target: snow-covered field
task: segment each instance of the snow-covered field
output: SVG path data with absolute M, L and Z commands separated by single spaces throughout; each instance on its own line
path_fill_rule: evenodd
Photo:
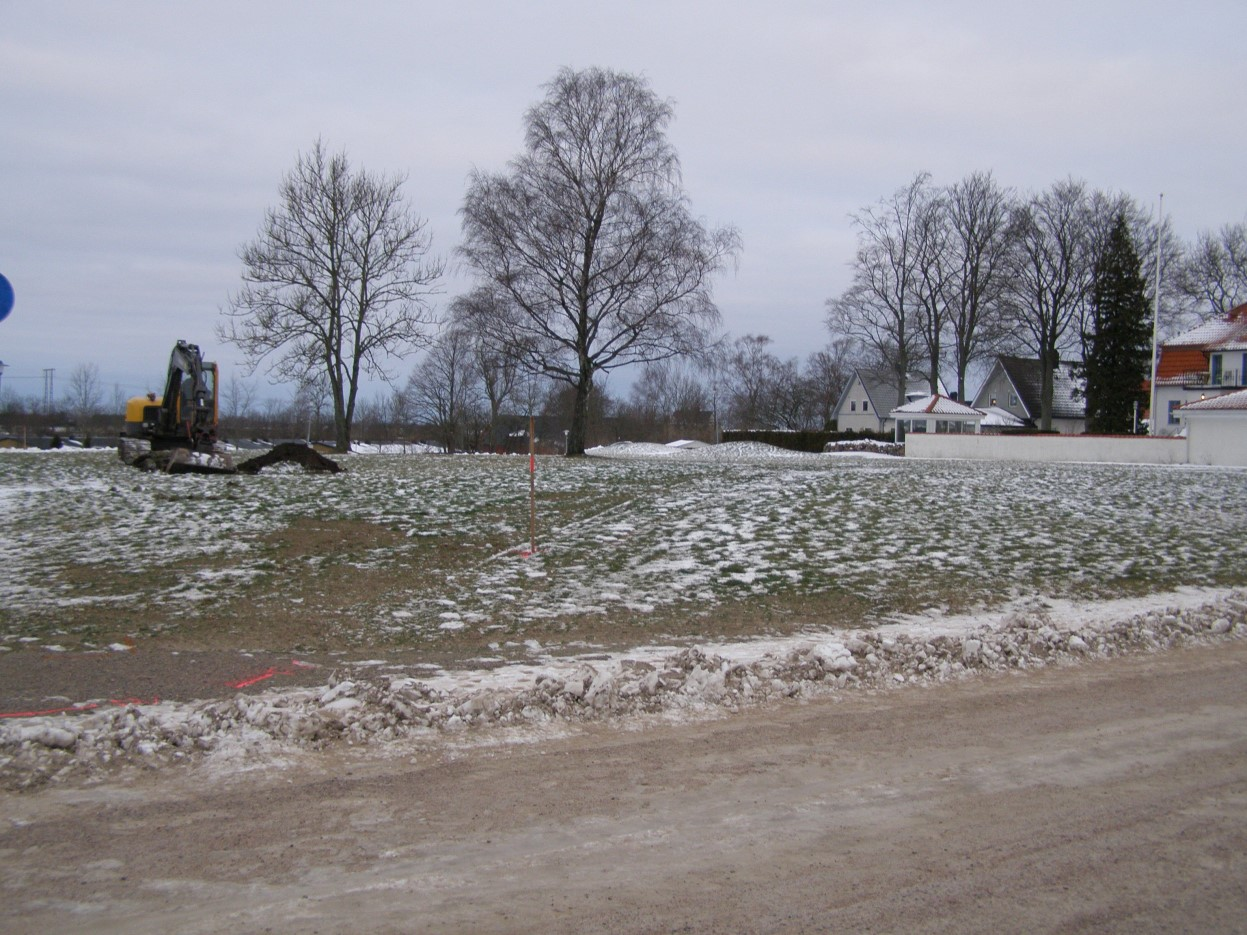
M 280 583 L 292 574 L 343 561 L 359 571 L 392 569 L 416 560 L 423 572 L 389 590 L 385 602 L 360 607 L 368 630 L 381 640 L 470 627 L 521 636 L 526 623 L 627 612 L 660 617 L 674 636 L 700 616 L 793 595 L 842 597 L 870 613 L 847 622 L 873 624 L 894 612 L 992 605 L 1030 595 L 1106 598 L 1199 586 L 1244 584 L 1247 543 L 1247 472 L 1166 467 L 909 461 L 865 456 L 796 455 L 758 446 L 725 445 L 640 458 L 636 446 L 600 450 L 601 458 L 538 461 L 537 553 L 528 556 L 529 516 L 527 458 L 360 455 L 343 459 L 349 473 L 336 476 L 281 472 L 249 478 L 150 475 L 134 472 L 105 453 L 0 454 L 0 562 L 5 570 L 0 618 L 0 645 L 74 639 L 73 608 L 122 608 L 136 614 L 156 606 L 174 617 L 208 596 L 215 605 Z M 366 523 L 379 534 L 377 543 L 355 543 L 350 555 L 336 554 L 331 544 L 285 568 L 263 539 L 305 517 Z M 55 626 L 46 619 L 49 607 L 60 608 Z M 453 565 L 442 547 L 460 548 Z
M 0 453 L 0 646 L 93 648 L 75 625 L 76 613 L 179 615 L 201 595 L 218 602 L 263 592 L 291 575 L 264 542 L 302 517 L 367 524 L 385 535 L 342 558 L 329 547 L 288 560 L 313 577 L 339 559 L 360 572 L 411 578 L 359 607 L 378 649 L 378 665 L 337 676 L 321 688 L 188 704 L 104 708 L 77 716 L 0 721 L 0 769 L 29 776 L 129 759 L 159 762 L 282 744 L 403 737 L 481 723 L 539 725 L 575 717 L 662 714 L 856 686 L 879 687 L 993 669 L 1043 665 L 1197 640 L 1242 636 L 1247 608 L 1247 471 L 1138 466 L 928 462 L 857 455 L 797 455 L 746 444 L 679 450 L 625 444 L 577 461 L 542 459 L 538 465 L 538 551 L 529 556 L 527 458 L 352 455 L 345 475 L 321 476 L 279 472 L 250 478 L 144 475 L 101 453 Z M 470 631 L 512 661 L 503 667 L 431 671 L 419 679 L 384 666 L 386 645 Z M 781 636 L 727 642 L 702 638 L 718 615 L 742 615 L 785 599 L 800 599 L 807 615 Z M 656 625 L 553 656 L 526 629 L 589 618 L 609 632 L 614 620 L 654 620 Z

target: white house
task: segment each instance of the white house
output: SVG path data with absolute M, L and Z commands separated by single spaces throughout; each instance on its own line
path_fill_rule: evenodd
M 832 415 L 838 431 L 867 431 L 881 433 L 893 431 L 894 423 L 889 413 L 899 405 L 925 397 L 930 393 L 928 376 L 912 372 L 907 374 L 905 400 L 898 400 L 895 374 L 891 370 L 858 368 L 854 370 L 853 376 L 839 398 Z M 947 391 L 941 379 L 938 383 L 938 394 L 947 396 Z
M 1176 411 L 1178 417 L 1187 427 L 1188 462 L 1194 464 L 1247 466 L 1247 389 L 1192 402 L 1180 407 Z
M 1232 309 L 1225 317 L 1212 320 L 1163 342 L 1159 350 L 1155 396 L 1154 434 L 1177 434 L 1181 428 L 1180 410 L 1198 401 L 1233 393 L 1247 387 L 1247 303 Z
M 970 404 L 983 412 L 993 409 L 1003 410 L 1030 427 L 1038 427 L 1041 420 L 1041 397 L 1043 373 L 1039 359 L 998 355 L 986 379 Z M 1081 385 L 1067 364 L 1053 371 L 1052 429 L 1063 434 L 1079 434 L 1085 431 L 1085 402 L 1080 397 Z
M 893 409 L 890 414 L 895 426 L 895 439 L 899 442 L 904 441 L 908 433 L 949 434 L 979 434 L 984 413 L 976 409 L 942 395 L 935 394 L 911 402 Z

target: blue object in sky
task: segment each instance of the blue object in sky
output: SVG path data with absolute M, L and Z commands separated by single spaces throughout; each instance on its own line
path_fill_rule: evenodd
M 0 321 L 2 321 L 8 316 L 14 305 L 14 293 L 11 283 L 0 273 Z

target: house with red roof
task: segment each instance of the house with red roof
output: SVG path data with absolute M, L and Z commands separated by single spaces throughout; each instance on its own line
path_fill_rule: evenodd
M 1183 426 L 1179 411 L 1188 405 L 1247 389 L 1247 303 L 1231 310 L 1225 317 L 1209 321 L 1163 342 L 1159 349 L 1156 374 L 1155 401 L 1156 414 L 1154 434 L 1177 434 Z

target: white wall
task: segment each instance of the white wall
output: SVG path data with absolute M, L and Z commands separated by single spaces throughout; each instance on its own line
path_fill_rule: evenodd
M 1189 439 L 1189 463 L 1205 465 L 1228 465 L 1247 466 L 1247 413 L 1240 411 L 1207 411 L 1186 413 Z
M 1049 435 L 910 435 L 905 440 L 907 457 L 944 459 L 1001 460 L 1064 462 L 1100 462 L 1154 464 L 1188 464 L 1187 439 L 1181 438 L 1121 437 Z M 1245 459 L 1240 462 L 1196 462 L 1201 463 L 1247 463 Z

